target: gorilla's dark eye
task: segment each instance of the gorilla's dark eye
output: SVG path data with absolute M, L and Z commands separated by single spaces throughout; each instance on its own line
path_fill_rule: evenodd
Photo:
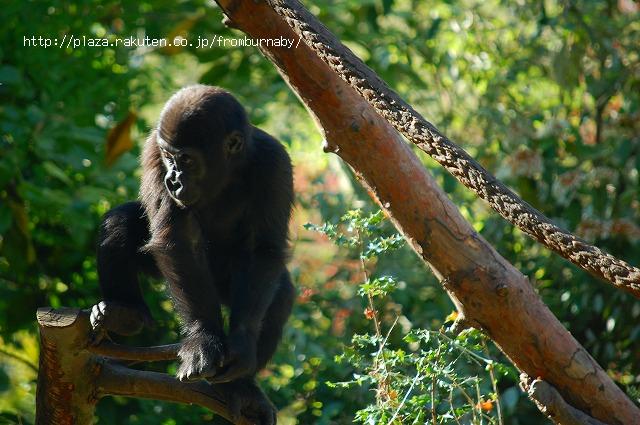
M 191 156 L 182 154 L 180 157 L 180 161 L 183 165 L 188 166 L 192 165 L 194 163 L 194 159 Z
M 164 159 L 171 160 L 173 157 L 168 151 L 162 148 L 160 148 L 160 151 Z

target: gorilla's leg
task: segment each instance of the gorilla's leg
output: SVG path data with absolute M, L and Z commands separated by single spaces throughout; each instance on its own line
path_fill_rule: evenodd
M 224 399 L 233 417 L 234 421 L 241 416 L 245 416 L 258 425 L 275 425 L 277 421 L 277 410 L 271 402 L 258 386 L 253 378 L 242 378 L 228 383 L 214 384 L 214 385 Z
M 285 270 L 280 276 L 277 289 L 263 319 L 257 343 L 257 365 L 256 372 L 264 368 L 273 355 L 281 338 L 283 328 L 290 314 L 295 297 L 295 289 L 292 285 L 288 271 Z M 277 410 L 255 382 L 254 376 L 248 376 L 225 383 L 214 384 L 225 396 L 232 414 L 236 416 L 243 415 L 253 420 L 260 425 L 275 425 L 277 418 Z
M 272 301 L 263 319 L 260 333 L 258 338 L 257 347 L 257 371 L 264 368 L 275 352 L 282 335 L 283 328 L 291 312 L 295 296 L 295 289 L 291 281 L 289 273 L 286 269 L 280 277 L 277 291 L 275 293 Z
M 144 325 L 152 322 L 149 310 L 144 301 L 138 281 L 138 273 L 158 274 L 157 269 L 151 255 L 139 251 L 149 238 L 148 221 L 140 202 L 129 202 L 113 209 L 105 215 L 100 230 L 97 255 L 97 265 L 103 301 L 93 306 L 90 319 L 94 329 L 111 331 L 123 335 L 131 335 L 139 332 Z

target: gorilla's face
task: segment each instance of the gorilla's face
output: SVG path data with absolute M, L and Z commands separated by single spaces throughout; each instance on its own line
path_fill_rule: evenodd
M 186 147 L 178 148 L 158 137 L 158 144 L 166 172 L 164 180 L 165 186 L 172 199 L 181 207 L 188 207 L 194 205 L 203 197 L 214 198 L 228 183 L 228 177 L 238 155 L 243 151 L 245 143 L 245 136 L 237 130 L 219 140 L 212 137 L 210 143 L 205 143 L 203 148 L 193 147 Z

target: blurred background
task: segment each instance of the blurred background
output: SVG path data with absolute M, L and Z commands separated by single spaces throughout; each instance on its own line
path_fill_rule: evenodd
M 357 294 L 362 271 L 358 253 L 302 226 L 306 223 L 334 223 L 350 209 L 377 210 L 339 158 L 321 152 L 321 135 L 302 106 L 271 65 L 254 47 L 195 48 L 196 37 L 244 37 L 242 33 L 223 27 L 221 10 L 207 1 L 34 1 L 5 1 L 0 9 L 0 376 L 0 424 L 33 424 L 39 341 L 34 311 L 41 306 L 89 307 L 99 299 L 95 259 L 96 232 L 102 215 L 114 206 L 138 196 L 140 148 L 163 103 L 178 87 L 197 82 L 222 86 L 235 93 L 249 111 L 252 122 L 278 137 L 286 146 L 295 165 L 296 209 L 291 227 L 293 256 L 289 266 L 298 289 L 298 301 L 275 360 L 260 376 L 261 383 L 281 412 L 281 423 L 318 424 L 352 423 L 355 413 L 380 401 L 371 386 L 336 387 L 325 383 L 353 380 L 358 367 L 333 359 L 352 344 L 352 335 L 372 333 L 367 299 Z M 305 2 L 307 7 L 414 107 L 536 208 L 576 234 L 633 264 L 640 265 L 640 3 L 632 0 L 498 1 L 318 0 Z M 477 231 L 529 278 L 550 308 L 635 402 L 640 399 L 640 301 L 595 279 L 538 245 L 506 223 L 423 154 L 417 153 Z M 376 273 L 393 276 L 398 285 L 392 295 L 376 300 L 381 322 L 400 320 L 405 335 L 410 329 L 440 329 L 455 308 L 425 265 L 406 246 L 374 260 Z M 480 376 L 478 399 L 501 401 L 501 420 L 492 404 L 478 407 L 487 415 L 483 423 L 536 424 L 543 420 L 517 387 L 517 374 L 490 344 L 485 353 L 506 366 L 496 379 L 484 379 L 487 368 L 469 363 L 457 369 L 460 376 Z M 118 397 L 101 400 L 97 411 L 99 424 L 185 424 L 212 421 L 212 415 L 202 408 Z M 195 44 L 192 48 L 27 46 L 27 37 L 61 38 L 72 35 L 89 38 L 184 37 Z M 178 327 L 161 281 L 147 281 L 146 297 L 159 326 L 132 339 L 137 344 L 169 343 L 178 340 Z M 359 414 L 359 422 L 380 423 L 386 417 Z M 175 363 L 148 366 L 174 373 Z M 443 414 L 438 424 L 454 420 Z

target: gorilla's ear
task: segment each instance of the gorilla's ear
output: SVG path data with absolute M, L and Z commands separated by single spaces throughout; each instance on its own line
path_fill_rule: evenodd
M 224 139 L 224 151 L 227 156 L 235 155 L 243 150 L 245 143 L 245 139 L 243 135 L 238 131 L 234 131 Z

